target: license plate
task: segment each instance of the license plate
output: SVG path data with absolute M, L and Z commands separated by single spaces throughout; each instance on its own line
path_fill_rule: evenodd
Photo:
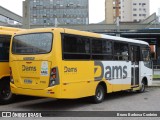
M 32 80 L 28 79 L 24 79 L 24 83 L 27 84 L 32 84 Z

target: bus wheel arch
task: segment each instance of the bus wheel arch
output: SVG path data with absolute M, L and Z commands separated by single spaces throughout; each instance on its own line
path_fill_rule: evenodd
M 105 93 L 107 92 L 107 87 L 105 83 L 106 82 L 101 81 L 103 82 L 100 82 L 97 86 L 95 91 L 95 95 L 92 97 L 92 101 L 97 104 L 98 103 L 104 102 L 103 101 L 105 97 Z
M 141 93 L 145 92 L 145 89 L 148 84 L 147 77 L 144 77 L 141 82 L 140 87 L 140 88 L 137 92 Z
M 11 91 L 10 88 L 10 77 L 2 77 L 4 78 L 0 79 L 0 104 L 7 104 L 11 102 L 13 100 L 14 96 Z
M 142 80 L 147 87 L 148 83 L 147 77 L 144 77 Z
M 103 81 L 102 81 L 96 86 L 101 85 L 103 87 L 105 92 L 107 92 L 107 86 L 105 82 Z

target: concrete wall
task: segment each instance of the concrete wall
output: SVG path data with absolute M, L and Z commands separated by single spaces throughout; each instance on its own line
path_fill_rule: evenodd
M 16 14 L 11 11 L 8 10 L 1 6 L 0 7 L 0 15 L 7 17 L 16 21 L 20 23 L 22 23 L 22 17 Z M 16 6 L 15 5 L 15 7 L 16 7 Z
M 29 11 L 30 13 L 29 8 L 29 1 L 27 0 L 25 1 L 23 1 L 23 28 L 28 28 L 29 30 L 30 26 L 30 18 Z
M 132 16 L 132 21 L 137 20 L 137 21 L 141 21 L 145 19 L 149 16 L 149 0 L 132 0 L 132 9 L 136 9 L 136 11 L 132 11 L 132 15 L 136 14 L 138 16 Z M 135 4 L 137 5 L 134 5 Z
M 150 11 L 149 4 L 149 0 L 120 0 L 120 5 L 121 7 L 119 9 L 120 13 L 119 17 L 120 15 L 120 21 L 123 22 L 133 22 L 133 21 L 137 22 L 141 21 L 145 19 L 149 16 L 149 9 Z M 113 9 L 114 5 L 114 0 L 106 0 L 105 9 L 105 15 L 106 23 L 109 24 L 110 24 L 114 23 L 115 19 L 114 17 L 115 15 L 115 9 Z
M 132 7 L 131 0 L 123 0 L 125 1 L 121 1 L 121 22 L 128 22 L 132 21 L 132 16 L 131 11 L 132 13 Z

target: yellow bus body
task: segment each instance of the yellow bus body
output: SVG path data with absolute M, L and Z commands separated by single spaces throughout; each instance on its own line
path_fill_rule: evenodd
M 95 91 L 97 86 L 100 82 L 105 84 L 107 86 L 105 92 L 109 93 L 123 90 L 127 90 L 131 89 L 131 84 L 111 84 L 109 80 L 106 80 L 103 76 L 102 80 L 95 81 L 95 77 L 100 76 L 101 72 L 102 72 L 99 66 L 95 66 L 95 61 L 93 60 L 85 60 L 81 61 L 75 60 L 62 60 L 62 47 L 61 34 L 65 33 L 75 35 L 85 36 L 97 38 L 101 38 L 100 34 L 93 33 L 74 30 L 59 28 L 48 28 L 44 29 L 33 29 L 25 31 L 21 31 L 16 34 L 17 36 L 19 35 L 23 35 L 33 33 L 44 33 L 46 32 L 53 33 L 54 37 L 53 38 L 52 49 L 50 53 L 46 54 L 27 55 L 23 55 L 13 54 L 11 48 L 10 51 L 10 68 L 11 66 L 14 82 L 15 83 L 11 83 L 11 89 L 13 93 L 34 96 L 38 96 L 45 97 L 58 98 L 62 99 L 65 98 L 70 99 L 86 97 L 95 95 Z M 50 70 L 55 67 L 59 68 L 58 69 L 59 77 L 59 84 L 51 87 L 48 86 L 51 72 L 50 71 Z M 40 73 L 42 62 L 46 62 L 45 61 L 48 63 L 48 67 L 49 75 L 47 76 L 41 76 Z M 23 67 L 21 66 L 34 66 L 36 69 L 36 71 L 22 71 Z M 32 83 L 30 84 L 23 83 L 25 79 L 31 79 Z M 30 58 L 34 58 L 34 60 L 26 60 L 24 59 L 29 57 Z M 76 72 L 71 71 L 76 67 Z M 68 69 L 71 72 L 64 72 Z M 96 73 L 94 70 L 97 69 Z
M 9 27 L 1 26 L 0 27 L 0 104 L 6 104 L 10 103 L 13 99 L 13 95 L 14 96 L 11 92 L 10 87 L 10 77 L 9 60 L 9 50 L 11 38 L 15 31 L 16 32 L 21 30 L 23 29 Z
M 9 77 L 10 75 L 9 71 L 10 73 L 9 68 L 9 59 L 8 62 L 0 62 L 0 69 L 1 67 L 0 74 L 0 80 L 4 78 L 5 77 Z M 11 37 L 14 33 L 15 32 L 19 31 L 21 29 L 9 27 L 0 26 L 0 36 L 3 35 L 10 36 Z

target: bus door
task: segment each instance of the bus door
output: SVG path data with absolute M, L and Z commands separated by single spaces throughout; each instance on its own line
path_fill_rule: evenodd
M 131 86 L 134 87 L 138 87 L 139 85 L 139 68 L 140 54 L 140 47 L 138 46 L 132 46 L 130 47 L 131 51 Z

